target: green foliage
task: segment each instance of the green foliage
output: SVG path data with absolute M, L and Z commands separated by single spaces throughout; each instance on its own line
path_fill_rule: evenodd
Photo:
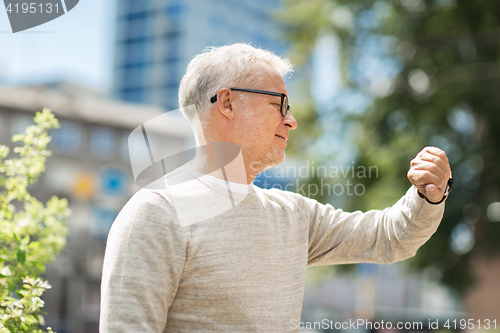
M 46 158 L 51 154 L 46 148 L 50 140 L 48 133 L 51 128 L 58 128 L 60 124 L 48 108 L 36 113 L 34 120 L 36 125 L 29 126 L 23 134 L 14 135 L 13 141 L 24 144 L 13 149 L 20 157 L 7 159 L 9 147 L 0 145 L 0 333 L 13 332 L 44 332 L 37 327 L 45 322 L 40 312 L 44 304 L 40 297 L 51 286 L 38 276 L 44 273 L 46 264 L 52 262 L 65 245 L 67 230 L 65 223 L 70 214 L 66 199 L 51 198 L 45 206 L 28 193 L 28 186 L 35 183 L 40 175 L 45 169 Z
M 500 254 L 500 224 L 488 221 L 486 212 L 489 204 L 499 200 L 500 177 L 498 171 L 500 167 L 500 100 L 497 93 L 500 82 L 498 71 L 500 56 L 499 39 L 500 17 L 500 3 L 488 0 L 317 0 L 313 1 L 285 0 L 286 9 L 281 12 L 296 59 L 308 59 L 316 43 L 324 35 L 334 35 L 338 39 L 344 87 L 367 98 L 369 106 L 359 115 L 348 114 L 343 105 L 336 105 L 329 110 L 323 110 L 324 118 L 318 117 L 319 123 L 328 121 L 328 114 L 337 113 L 343 115 L 344 128 L 356 128 L 357 166 L 379 166 L 380 176 L 376 179 L 364 179 L 366 194 L 361 197 L 353 197 L 350 206 L 359 209 L 383 208 L 393 204 L 410 186 L 406 178 L 410 160 L 425 146 L 432 145 L 444 149 L 449 157 L 455 182 L 454 189 L 446 204 L 445 216 L 438 231 L 419 251 L 410 264 L 417 269 L 433 267 L 442 272 L 440 281 L 463 293 L 473 282 L 469 261 L 477 256 Z M 369 75 L 373 68 L 373 59 L 383 60 L 386 72 L 396 72 L 388 76 L 390 87 L 376 90 L 384 83 Z M 472 250 L 463 243 L 453 246 L 458 230 L 470 229 L 476 240 Z

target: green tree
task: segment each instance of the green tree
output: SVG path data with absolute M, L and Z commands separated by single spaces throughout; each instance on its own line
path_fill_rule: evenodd
M 292 44 L 292 53 L 297 60 L 309 59 L 317 41 L 325 36 L 336 36 L 340 53 L 340 64 L 344 85 L 339 94 L 361 97 L 368 103 L 361 114 L 350 113 L 342 103 L 333 103 L 331 108 L 317 113 L 319 122 L 328 123 L 329 115 L 339 114 L 357 148 L 357 165 L 366 167 L 376 165 L 380 170 L 378 178 L 363 179 L 367 189 L 366 194 L 360 197 L 353 197 L 350 206 L 359 209 L 383 208 L 395 202 L 409 188 L 406 176 L 410 160 L 426 145 L 442 147 L 449 157 L 455 182 L 454 189 L 446 204 L 445 216 L 438 231 L 419 251 L 409 263 L 415 268 L 435 267 L 440 273 L 441 282 L 463 293 L 473 282 L 470 267 L 471 259 L 500 253 L 500 225 L 491 222 L 492 216 L 487 214 L 489 203 L 500 201 L 500 178 L 498 172 L 500 165 L 500 102 L 497 91 L 500 85 L 499 65 L 500 55 L 499 31 L 500 25 L 500 3 L 488 0 L 318 0 L 311 1 L 285 0 L 285 9 L 280 15 L 287 28 L 287 35 Z M 319 138 L 329 135 L 325 128 Z
M 13 136 L 13 142 L 22 142 L 23 145 L 15 147 L 14 152 L 19 154 L 19 158 L 6 159 L 9 153 L 8 146 L 0 145 L 0 332 L 43 332 L 38 326 L 44 324 L 41 309 L 44 304 L 40 297 L 50 285 L 39 276 L 44 273 L 46 264 L 52 262 L 65 245 L 67 230 L 65 223 L 70 214 L 66 199 L 51 198 L 45 206 L 27 192 L 29 185 L 34 184 L 45 169 L 45 162 L 50 153 L 46 148 L 50 140 L 49 129 L 59 127 L 59 123 L 49 109 L 36 113 L 34 120 L 36 125 L 29 126 L 24 133 Z

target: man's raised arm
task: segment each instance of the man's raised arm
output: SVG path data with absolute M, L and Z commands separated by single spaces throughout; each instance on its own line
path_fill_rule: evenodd
M 359 211 L 351 213 L 336 209 L 329 205 L 323 205 L 313 200 L 307 199 L 312 210 L 311 219 L 309 223 L 309 265 L 322 265 L 366 262 L 385 263 L 403 260 L 415 255 L 418 248 L 424 244 L 437 229 L 442 218 L 448 180 L 451 176 L 451 172 L 445 152 L 436 147 L 426 147 L 412 160 L 408 176 L 413 185 L 403 197 L 393 206 L 382 211 L 374 210 L 363 213 Z

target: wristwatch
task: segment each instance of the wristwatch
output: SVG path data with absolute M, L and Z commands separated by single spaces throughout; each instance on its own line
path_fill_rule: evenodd
M 453 186 L 453 178 L 449 178 L 445 192 L 442 199 L 438 202 L 433 202 L 429 201 L 427 197 L 424 196 L 421 192 L 417 190 L 418 193 L 421 198 L 425 199 L 428 203 L 433 204 L 437 204 L 435 205 L 442 203 L 447 197 L 451 191 Z

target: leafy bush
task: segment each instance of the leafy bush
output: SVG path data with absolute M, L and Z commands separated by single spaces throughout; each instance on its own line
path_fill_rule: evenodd
M 10 148 L 0 144 L 0 333 L 13 332 L 43 332 L 38 325 L 44 325 L 41 309 L 44 304 L 40 297 L 51 286 L 39 276 L 44 273 L 46 264 L 52 262 L 65 245 L 67 230 L 65 223 L 70 214 L 66 199 L 51 198 L 45 206 L 28 193 L 28 186 L 36 182 L 41 173 L 45 171 L 46 158 L 51 154 L 46 148 L 50 141 L 49 130 L 61 126 L 49 109 L 36 113 L 34 120 L 36 125 L 29 126 L 24 133 L 13 136 L 14 143 L 19 141 L 24 144 L 13 149 L 20 157 L 6 159 Z

